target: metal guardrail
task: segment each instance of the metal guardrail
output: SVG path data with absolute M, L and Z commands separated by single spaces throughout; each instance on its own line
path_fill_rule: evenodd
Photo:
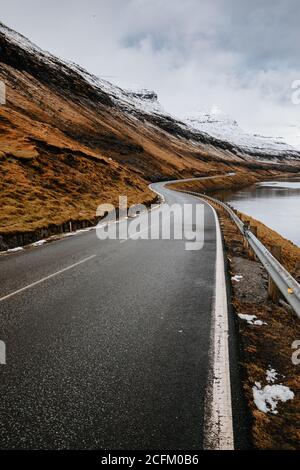
M 293 277 L 270 252 L 254 234 L 247 228 L 243 222 L 231 208 L 226 204 L 218 200 L 206 195 L 189 191 L 181 191 L 201 198 L 205 200 L 206 199 L 224 208 L 236 224 L 242 234 L 246 239 L 257 257 L 260 261 L 279 290 L 288 303 L 293 309 L 300 319 L 300 285 Z

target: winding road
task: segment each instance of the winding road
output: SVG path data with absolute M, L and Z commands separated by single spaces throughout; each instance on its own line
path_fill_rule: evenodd
M 225 351 L 215 351 L 217 317 L 216 282 L 222 282 L 223 258 L 219 260 L 220 273 L 216 275 L 218 236 L 215 214 L 209 205 L 195 197 L 167 189 L 164 183 L 156 183 L 152 188 L 165 196 L 166 204 L 204 204 L 204 224 L 193 229 L 204 230 L 204 245 L 202 250 L 191 251 L 185 250 L 185 240 L 140 240 L 133 237 L 128 240 L 98 240 L 95 229 L 40 246 L 0 257 L 0 339 L 6 343 L 6 365 L 0 365 L 0 449 L 169 449 L 240 448 L 245 446 L 246 426 L 242 410 L 236 352 L 234 325 L 229 317 L 229 360 L 225 353 L 228 346 L 227 305 L 222 306 L 226 330 L 220 332 L 224 342 Z M 217 390 L 223 397 L 223 411 L 220 416 L 213 388 L 214 367 L 221 368 L 226 389 Z M 214 430 L 220 425 L 222 436 L 214 435 Z M 181 223 L 175 219 L 172 224 Z

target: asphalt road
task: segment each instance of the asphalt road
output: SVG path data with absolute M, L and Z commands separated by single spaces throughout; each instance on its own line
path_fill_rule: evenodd
M 209 363 L 209 351 L 215 283 L 216 230 L 214 217 L 210 207 L 204 203 L 205 225 L 205 241 L 203 249 L 196 251 L 186 251 L 184 240 L 98 240 L 94 230 L 35 248 L 0 257 L 0 339 L 6 343 L 8 364 L 0 366 L 0 449 L 199 449 L 203 446 L 204 430 L 204 405 Z M 168 203 L 203 203 L 194 197 L 171 191 L 158 184 L 155 188 L 164 193 Z

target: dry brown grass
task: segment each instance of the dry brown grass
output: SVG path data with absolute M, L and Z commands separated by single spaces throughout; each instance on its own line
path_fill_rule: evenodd
M 293 365 L 291 358 L 293 353 L 292 344 L 295 340 L 300 340 L 300 322 L 296 315 L 284 308 L 269 301 L 260 301 L 258 305 L 248 303 L 236 295 L 237 284 L 233 284 L 233 293 L 232 302 L 240 335 L 241 363 L 244 378 L 243 386 L 251 417 L 251 433 L 254 446 L 260 449 L 300 449 L 300 431 L 299 427 L 300 417 L 300 366 Z M 266 378 L 266 371 L 271 366 L 280 373 L 280 382 L 290 388 L 295 393 L 295 398 L 283 404 L 278 404 L 278 415 L 265 414 L 258 410 L 254 404 L 252 388 L 256 382 L 260 382 L 263 386 L 267 385 Z M 216 208 L 221 222 L 230 269 L 230 277 L 239 274 L 233 269 L 232 259 L 237 256 L 248 257 L 244 251 L 242 236 L 225 211 Z M 259 222 L 252 219 L 252 223 L 258 226 L 258 235 L 262 242 L 268 245 L 277 244 L 282 246 L 284 262 L 287 268 L 292 268 L 300 259 L 300 249 L 282 237 Z M 237 313 L 255 315 L 267 324 L 260 327 L 252 326 L 237 318 Z
M 59 154 L 53 156 L 45 154 L 29 160 L 20 159 L 11 155 L 2 160 L 0 167 L 0 195 L 1 213 L 0 234 L 29 232 L 53 224 L 57 225 L 69 220 L 94 220 L 96 213 L 96 209 L 99 204 L 108 202 L 118 205 L 118 195 L 127 195 L 130 204 L 141 202 L 151 202 L 154 197 L 153 193 L 148 189 L 145 181 L 116 165 L 106 165 L 80 157 L 73 158 L 69 155 Z

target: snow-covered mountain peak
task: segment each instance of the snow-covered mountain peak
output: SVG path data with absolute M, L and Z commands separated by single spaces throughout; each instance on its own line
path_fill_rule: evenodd
M 190 123 L 193 127 L 197 128 L 197 126 L 201 124 L 205 125 L 209 125 L 222 128 L 223 127 L 238 127 L 237 121 L 227 114 L 226 114 L 216 107 L 213 107 L 210 112 L 205 111 L 199 112 L 187 117 L 186 116 L 186 121 Z
M 231 144 L 251 153 L 260 153 L 277 155 L 277 154 L 286 152 L 291 153 L 295 152 L 295 149 L 291 146 L 284 142 L 283 138 L 275 137 L 266 137 L 261 135 L 248 133 L 241 128 L 235 119 L 224 113 L 219 108 L 215 107 L 209 112 L 199 112 L 185 118 L 185 123 L 197 131 L 204 132 L 209 135 L 220 140 L 229 142 Z

